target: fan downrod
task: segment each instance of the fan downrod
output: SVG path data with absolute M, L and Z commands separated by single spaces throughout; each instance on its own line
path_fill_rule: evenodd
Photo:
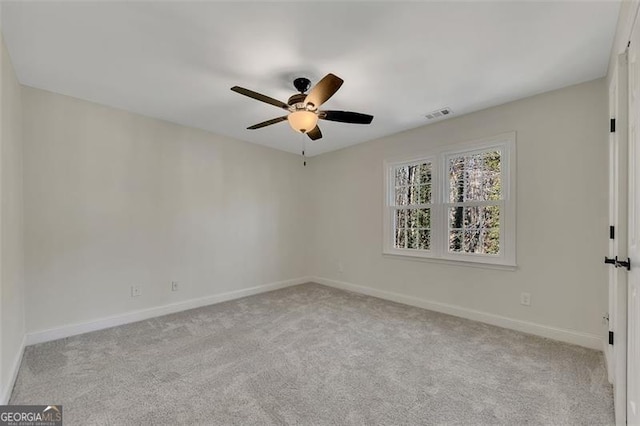
M 300 77 L 301 78 L 296 78 L 293 82 L 294 87 L 301 93 L 306 93 L 304 92 L 308 91 L 311 86 L 311 82 L 308 78 Z

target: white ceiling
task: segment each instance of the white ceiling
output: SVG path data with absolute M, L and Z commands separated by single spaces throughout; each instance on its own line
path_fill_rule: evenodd
M 299 153 L 303 140 L 285 122 L 258 130 L 245 130 L 247 126 L 282 115 L 282 110 L 229 91 L 236 84 L 284 101 L 296 91 L 290 82 L 297 76 L 307 76 L 314 83 L 330 71 L 346 80 L 339 92 L 323 106 L 327 109 L 344 109 L 375 115 L 370 127 L 321 121 L 324 139 L 307 143 L 307 154 L 314 155 L 428 124 L 424 114 L 447 105 L 458 115 L 606 75 L 619 7 L 619 2 L 295 2 L 48 2 L 3 3 L 2 29 L 21 83 L 291 152 Z

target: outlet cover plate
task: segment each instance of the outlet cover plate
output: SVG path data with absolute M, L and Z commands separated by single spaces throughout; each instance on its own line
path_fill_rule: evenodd
M 131 297 L 138 297 L 142 295 L 142 292 L 140 286 L 133 285 L 132 287 L 131 285 Z

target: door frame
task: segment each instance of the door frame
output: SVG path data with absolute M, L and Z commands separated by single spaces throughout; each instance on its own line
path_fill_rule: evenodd
M 628 77 L 627 51 L 618 55 L 614 63 L 609 91 L 609 118 L 614 121 L 615 129 L 610 129 L 609 138 L 609 225 L 613 227 L 613 236 L 610 231 L 608 257 L 613 258 L 625 259 L 627 252 L 627 232 L 628 210 L 627 202 L 628 178 Z M 617 425 L 625 425 L 627 417 L 627 274 L 623 268 L 616 268 L 610 265 L 609 270 L 609 318 L 608 331 L 613 333 L 613 346 L 606 340 L 605 351 L 609 381 L 613 384 L 614 396 L 615 420 Z
M 627 421 L 631 424 L 640 425 L 640 355 L 640 301 L 640 276 L 638 270 L 640 263 L 640 217 L 638 213 L 640 209 L 640 159 L 637 155 L 640 151 L 640 90 L 640 26 L 637 19 L 637 12 L 628 47 L 628 125 L 628 152 L 627 187 L 628 221 L 627 254 L 630 258 L 631 268 L 628 273 L 627 280 L 628 301 L 627 346 L 628 350 L 627 361 Z

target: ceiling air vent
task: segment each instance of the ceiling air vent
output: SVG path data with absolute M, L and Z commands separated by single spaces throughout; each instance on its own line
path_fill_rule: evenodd
M 444 107 L 431 112 L 426 114 L 426 118 L 430 120 L 432 120 L 444 118 L 453 114 L 452 110 L 448 107 Z

